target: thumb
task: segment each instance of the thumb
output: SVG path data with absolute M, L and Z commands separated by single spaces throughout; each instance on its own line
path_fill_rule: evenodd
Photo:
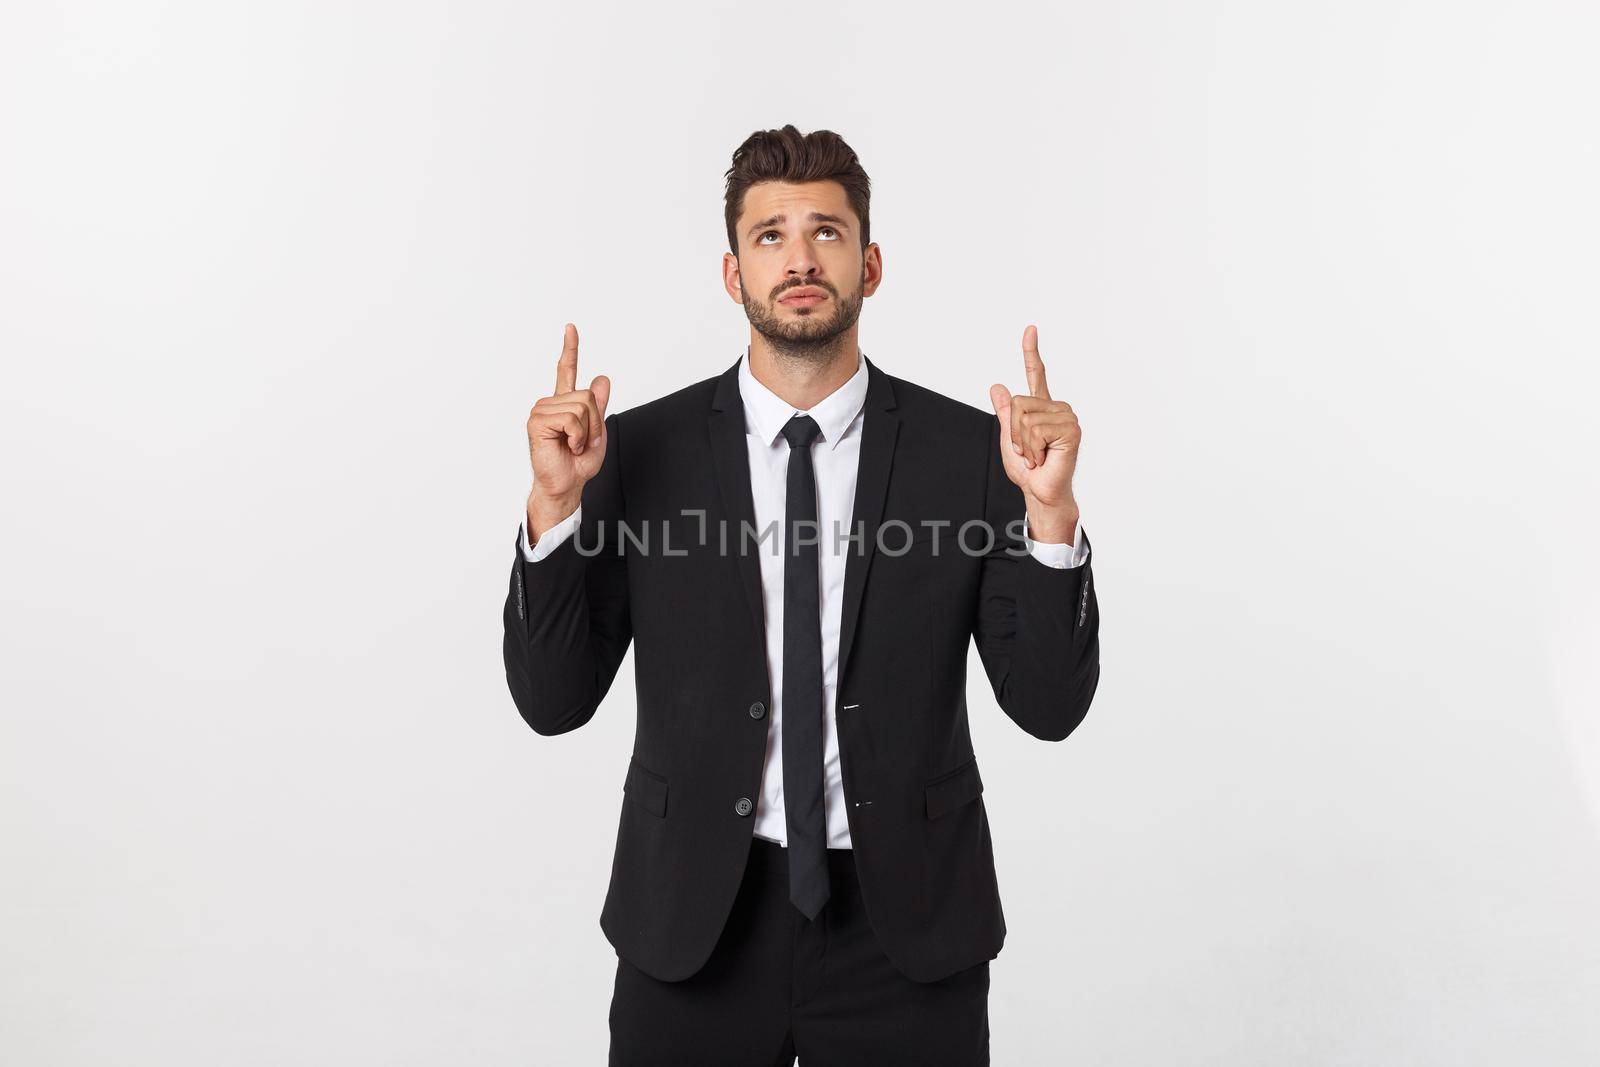
M 610 379 L 602 374 L 594 378 L 590 386 L 600 416 L 603 422 L 605 417 L 611 389 Z
M 1011 404 L 1011 395 L 1007 387 L 1002 384 L 995 384 L 991 386 L 989 395 L 996 414 L 1001 422 L 1003 432 L 1009 432 L 1009 415 Z

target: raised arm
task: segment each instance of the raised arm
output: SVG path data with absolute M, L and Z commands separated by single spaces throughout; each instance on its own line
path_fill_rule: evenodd
M 1071 488 L 1082 432 L 1071 406 L 1051 398 L 1037 347 L 1037 330 L 1030 324 L 1023 336 L 1024 364 L 1030 391 L 1013 397 L 1001 383 L 990 388 L 995 411 L 986 494 L 986 518 L 996 535 L 993 549 L 984 560 L 974 638 L 1000 707 L 1028 733 L 1045 740 L 1062 740 L 1085 718 L 1099 680 L 1098 607 L 1092 576 L 1092 550 L 1079 525 L 1079 509 Z M 1063 543 L 1082 538 L 1082 564 L 1066 567 L 1049 566 L 1037 552 L 1021 553 L 1024 531 L 1036 542 Z
M 588 389 L 576 389 L 578 339 L 575 327 L 568 323 L 554 393 L 536 402 L 526 425 L 533 482 L 526 507 L 526 535 L 531 544 L 578 512 L 575 530 L 554 532 L 560 543 L 532 559 L 522 550 L 523 531 L 519 530 L 505 608 L 503 650 L 508 686 L 520 714 L 537 733 L 551 735 L 569 732 L 589 721 L 608 690 L 632 638 L 624 557 L 619 552 L 618 526 L 623 515 L 617 416 L 604 414 L 611 387 L 608 378 L 598 375 Z

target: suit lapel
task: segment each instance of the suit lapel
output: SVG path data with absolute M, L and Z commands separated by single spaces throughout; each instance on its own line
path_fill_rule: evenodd
M 708 420 L 708 427 L 718 485 L 728 522 L 726 538 L 727 550 L 735 555 L 755 631 L 760 637 L 758 644 L 765 654 L 765 630 L 759 556 L 756 542 L 744 543 L 744 530 L 756 531 L 743 403 L 738 384 L 739 360 L 719 378 Z
M 878 527 L 882 517 L 899 427 L 899 418 L 895 412 L 895 399 L 888 376 L 867 359 L 869 379 L 855 496 L 849 533 L 861 532 L 862 541 L 849 543 L 844 588 L 839 659 L 835 685 L 842 686 L 852 648 L 867 574 L 875 551 Z

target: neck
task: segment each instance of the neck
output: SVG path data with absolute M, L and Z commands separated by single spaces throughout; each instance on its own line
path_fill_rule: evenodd
M 856 331 L 852 329 L 824 348 L 812 347 L 799 350 L 774 346 L 763 336 L 753 332 L 749 348 L 750 368 L 755 379 L 787 403 L 800 410 L 808 410 L 840 388 L 857 372 L 860 360 Z

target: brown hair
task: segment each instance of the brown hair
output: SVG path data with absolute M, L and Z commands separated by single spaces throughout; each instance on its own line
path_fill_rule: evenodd
M 816 130 L 804 135 L 792 124 L 777 130 L 756 131 L 734 152 L 730 169 L 726 172 L 725 221 L 731 250 L 736 257 L 739 251 L 736 229 L 747 189 L 760 182 L 777 181 L 795 183 L 830 180 L 842 185 L 852 209 L 860 221 L 862 249 L 869 245 L 869 217 L 870 181 L 855 152 L 837 133 L 829 130 Z

